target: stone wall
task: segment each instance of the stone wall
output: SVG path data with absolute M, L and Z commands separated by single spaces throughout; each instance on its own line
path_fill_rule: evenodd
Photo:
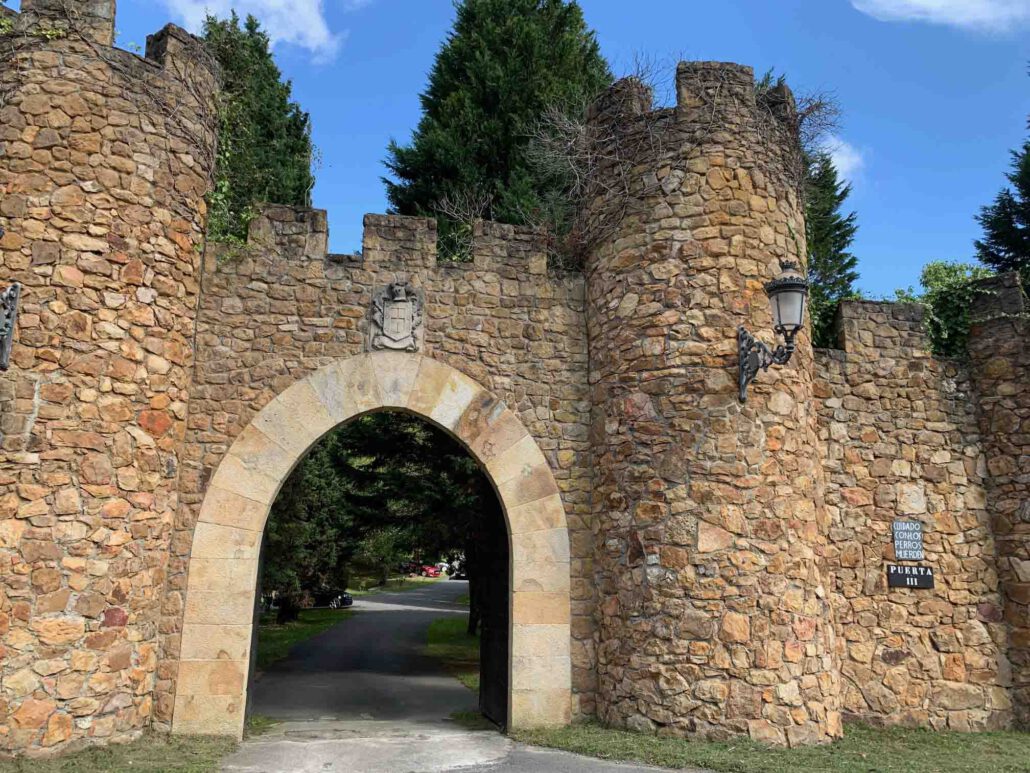
M 842 349 L 816 352 L 816 397 L 827 480 L 826 503 L 831 522 L 831 547 L 827 555 L 843 682 L 842 706 L 848 716 L 868 721 L 964 730 L 1004 727 L 1011 721 L 1006 644 L 993 536 L 985 489 L 988 468 L 977 423 L 977 402 L 966 364 L 932 358 L 922 326 L 922 307 L 911 304 L 845 302 L 837 313 Z M 934 590 L 887 588 L 886 566 L 895 562 L 890 524 L 897 519 L 923 523 L 926 565 L 935 569 Z
M 1030 720 L 1030 380 L 1024 299 L 1014 277 L 999 277 L 980 298 L 969 366 L 928 357 L 916 308 L 851 302 L 841 309 L 842 350 L 813 352 L 806 332 L 790 365 L 761 373 L 742 405 L 736 395 L 738 324 L 771 343 L 770 317 L 762 285 L 779 271 L 779 261 L 805 255 L 793 100 L 785 86 L 758 94 L 749 68 L 716 63 L 681 64 L 676 107 L 655 111 L 640 83 L 621 81 L 596 105 L 589 128 L 612 168 L 584 223 L 595 236 L 584 274 L 550 272 L 539 233 L 485 222 L 476 227 L 471 264 L 438 263 L 433 220 L 368 215 L 361 255 L 328 255 L 324 212 L 271 206 L 253 223 L 246 247 L 202 246 L 214 142 L 216 75 L 193 38 L 171 26 L 149 40 L 145 59 L 112 48 L 114 0 L 23 0 L 21 15 L 0 9 L 15 29 L 0 38 L 0 282 L 24 285 L 11 366 L 0 381 L 0 751 L 47 753 L 131 738 L 148 726 L 167 728 L 174 708 L 187 574 L 198 512 L 215 469 L 256 412 L 308 374 L 364 351 L 372 291 L 408 279 L 426 295 L 424 353 L 462 372 L 505 401 L 533 436 L 559 486 L 569 527 L 572 600 L 542 610 L 564 624 L 571 610 L 574 713 L 637 729 L 710 737 L 742 734 L 777 744 L 820 742 L 840 735 L 840 714 L 881 722 L 976 730 Z M 898 517 L 924 523 L 928 564 L 938 572 L 934 590 L 886 589 L 890 522 Z
M 799 165 L 793 98 L 784 86 L 758 97 L 751 68 L 703 61 L 679 65 L 676 109 L 652 113 L 649 96 L 634 80 L 617 83 L 594 113 L 594 130 L 602 143 L 641 151 L 621 164 L 631 187 L 607 194 L 627 197 L 629 205 L 601 198 L 597 221 L 625 211 L 617 232 L 590 256 L 587 266 L 593 416 L 594 502 L 600 630 L 598 665 L 600 718 L 611 724 L 672 734 L 720 738 L 739 733 L 777 744 L 814 743 L 841 735 L 834 631 L 819 560 L 826 538 L 812 396 L 812 352 L 805 332 L 790 366 L 763 373 L 742 405 L 737 392 L 737 326 L 744 325 L 764 338 L 772 326 L 763 284 L 779 273 L 781 259 L 802 262 L 804 226 L 797 192 Z
M 193 318 L 199 290 L 199 256 L 214 137 L 213 73 L 187 33 L 170 26 L 150 40 L 146 59 L 112 48 L 114 0 L 70 4 L 56 0 L 23 0 L 21 15 L 6 14 L 15 28 L 0 37 L 0 281 L 24 285 L 10 370 L 0 380 L 0 750 L 62 750 L 81 743 L 128 740 L 150 724 L 158 654 L 159 613 L 178 486 L 178 443 L 184 435 L 192 359 Z
M 1017 274 L 1008 274 L 981 282 L 982 292 L 975 303 L 973 314 L 976 321 L 972 330 L 970 347 L 971 367 L 978 396 L 979 422 L 987 473 L 987 500 L 997 547 L 997 570 L 1004 598 L 1003 619 L 1008 632 L 1008 657 L 1011 664 L 1012 697 L 1017 725 L 1030 730 L 1030 350 L 1027 343 L 1030 338 L 1030 306 Z
M 582 277 L 549 273 L 541 240 L 530 231 L 491 223 L 479 223 L 473 239 L 473 263 L 437 263 L 435 220 L 390 216 L 366 216 L 362 255 L 326 255 L 327 225 L 324 211 L 270 207 L 252 225 L 248 247 L 226 251 L 209 250 L 197 323 L 197 357 L 183 455 L 181 503 L 172 544 L 162 624 L 162 657 L 156 714 L 161 723 L 170 720 L 192 531 L 210 478 L 232 442 L 262 407 L 293 383 L 325 364 L 364 352 L 372 291 L 393 281 L 409 280 L 424 291 L 426 306 L 424 354 L 464 372 L 498 396 L 517 414 L 548 459 L 565 504 L 572 548 L 574 713 L 593 713 L 592 539 L 588 524 L 590 484 L 587 451 L 589 404 L 585 378 L 587 358 Z

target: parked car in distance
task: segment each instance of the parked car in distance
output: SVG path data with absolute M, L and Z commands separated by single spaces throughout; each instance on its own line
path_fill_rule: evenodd
M 337 609 L 349 607 L 353 605 L 353 598 L 350 593 L 343 590 L 335 589 L 321 589 L 313 593 L 314 606 L 319 607 L 328 607 L 333 609 Z
M 456 565 L 451 568 L 450 577 L 451 580 L 467 580 L 468 578 L 467 572 L 464 566 Z
M 436 566 L 432 565 L 423 565 L 420 572 L 422 577 L 435 578 L 439 577 L 441 573 L 440 569 Z

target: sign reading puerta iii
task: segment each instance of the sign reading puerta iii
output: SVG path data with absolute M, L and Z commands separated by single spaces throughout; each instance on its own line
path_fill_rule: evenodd
M 925 557 L 923 542 L 923 524 L 915 521 L 893 521 L 892 532 L 895 556 L 898 561 L 922 561 Z M 911 588 L 932 589 L 934 585 L 934 573 L 932 567 L 922 566 L 910 566 L 887 564 L 888 588 Z

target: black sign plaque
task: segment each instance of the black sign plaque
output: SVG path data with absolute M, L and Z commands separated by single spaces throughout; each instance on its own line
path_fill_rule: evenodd
M 887 572 L 888 586 L 892 588 L 906 588 L 931 589 L 935 587 L 933 568 L 926 566 L 903 566 L 888 564 L 886 568 Z

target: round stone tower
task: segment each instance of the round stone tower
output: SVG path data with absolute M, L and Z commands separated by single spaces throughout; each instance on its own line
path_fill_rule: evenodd
M 773 346 L 771 312 L 762 286 L 780 272 L 780 260 L 805 261 L 805 229 L 799 192 L 802 170 L 794 99 L 786 86 L 758 89 L 750 67 L 699 61 L 678 66 L 676 108 L 652 111 L 649 91 L 633 80 L 618 82 L 593 109 L 590 129 L 604 170 L 591 211 L 591 233 L 598 237 L 586 264 L 595 458 L 594 509 L 599 610 L 599 710 L 603 721 L 622 726 L 709 738 L 746 733 L 757 740 L 794 745 L 824 741 L 841 733 L 833 626 L 820 566 L 826 530 L 813 402 L 811 339 L 802 331 L 790 364 L 760 374 L 743 405 L 737 397 L 737 329 L 740 324 Z
M 0 63 L 0 290 L 15 281 L 22 286 L 9 370 L 0 374 L 0 529 L 0 750 L 56 753 L 84 742 L 126 740 L 161 715 L 161 690 L 175 675 L 160 663 L 162 639 L 162 606 L 177 603 L 164 587 L 180 469 L 178 445 L 185 432 L 207 192 L 214 159 L 216 74 L 201 45 L 183 30 L 169 26 L 148 40 L 146 58 L 113 47 L 115 0 L 22 0 L 19 15 L 1 8 Z

